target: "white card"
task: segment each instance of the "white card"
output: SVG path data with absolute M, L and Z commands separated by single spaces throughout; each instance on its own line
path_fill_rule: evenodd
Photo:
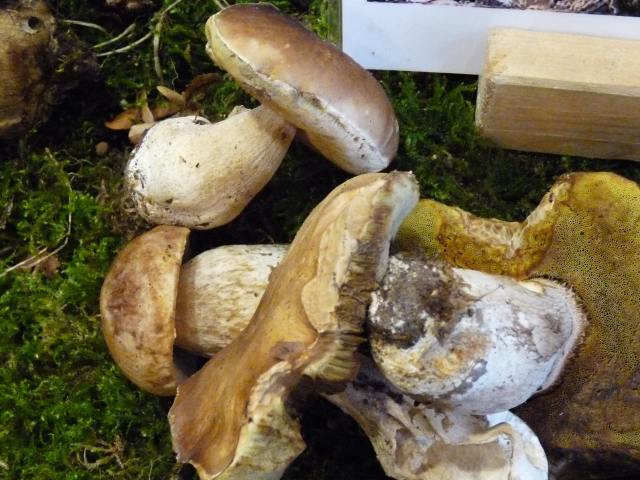
M 508 27 L 544 31 L 582 34 L 603 37 L 634 39 L 640 40 L 640 16 L 627 16 L 607 14 L 568 13 L 549 10 L 519 10 L 507 8 L 491 8 L 441 4 L 452 0 L 436 0 L 429 3 L 388 2 L 365 0 L 342 0 L 341 11 L 341 43 L 343 50 L 367 69 L 439 72 L 470 74 L 479 74 L 483 69 L 488 32 L 495 27 Z

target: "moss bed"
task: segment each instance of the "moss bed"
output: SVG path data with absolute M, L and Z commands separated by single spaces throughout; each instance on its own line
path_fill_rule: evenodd
M 126 380 L 111 360 L 99 330 L 98 294 L 104 274 L 120 245 L 149 226 L 134 216 L 122 201 L 122 170 L 131 147 L 125 134 L 106 129 L 103 123 L 125 108 L 140 105 L 145 94 L 151 101 L 158 96 L 151 41 L 146 41 L 126 52 L 98 58 L 100 69 L 97 78 L 82 81 L 55 110 L 51 119 L 18 140 L 0 143 L 0 479 L 141 479 L 196 478 L 192 469 L 175 464 L 165 417 L 171 402 L 143 393 Z M 475 134 L 473 121 L 476 77 L 377 72 L 398 111 L 402 142 L 393 169 L 413 170 L 419 179 L 422 195 L 464 208 L 477 214 L 511 220 L 522 220 L 559 174 L 580 170 L 609 170 L 639 181 L 640 166 L 634 163 L 600 161 L 502 151 L 488 146 Z M 294 145 L 277 175 L 241 216 L 229 225 L 195 237 L 197 248 L 233 243 L 288 242 L 310 209 L 347 176 L 305 147 Z M 285 479 L 385 479 L 369 444 L 352 421 L 318 398 L 309 400 L 302 420 L 309 449 L 286 471 Z M 159 58 L 165 85 L 179 91 L 197 74 L 217 71 L 204 52 L 203 22 L 218 9 L 213 1 L 183 1 L 167 12 L 162 25 Z M 157 25 L 160 9 L 172 3 L 165 0 L 138 14 L 125 14 L 101 6 L 104 2 L 62 0 L 50 2 L 58 17 L 101 25 L 107 33 L 75 24 L 62 24 L 90 48 L 136 23 L 135 40 Z M 235 104 L 255 104 L 225 76 L 209 87 L 200 107 L 212 119 L 222 118 Z M 300 19 L 324 37 L 329 33 L 325 0 L 280 0 L 272 3 Z M 41 258 L 48 253 L 55 253 L 34 266 L 12 267 L 31 258 Z M 94 153 L 97 142 L 107 141 L 111 148 L 103 157 Z

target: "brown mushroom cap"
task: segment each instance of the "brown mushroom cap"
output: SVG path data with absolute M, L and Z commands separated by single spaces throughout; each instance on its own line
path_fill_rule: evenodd
M 157 395 L 173 395 L 181 376 L 173 360 L 173 348 L 175 336 L 174 319 L 180 269 L 188 235 L 190 230 L 183 227 L 159 226 L 134 239 L 121 250 L 113 262 L 102 286 L 100 301 L 103 333 L 112 357 L 131 381 L 144 390 Z
M 288 121 L 305 132 L 308 139 L 320 152 L 341 168 L 355 174 L 377 171 L 385 169 L 395 155 L 398 145 L 398 124 L 391 104 L 385 92 L 373 76 L 335 46 L 322 40 L 295 20 L 281 13 L 270 4 L 238 4 L 225 9 L 209 19 L 206 26 L 208 53 L 219 66 L 229 72 L 248 92 L 280 114 Z
M 369 295 L 384 272 L 390 240 L 404 217 L 417 201 L 418 191 L 414 178 L 408 173 L 367 174 L 352 179 L 339 187 L 314 209 L 299 231 L 282 263 L 273 271 L 266 291 L 249 325 L 233 342 L 214 357 L 196 374 L 179 387 L 175 402 L 169 414 L 174 449 L 180 461 L 193 463 L 202 478 L 277 478 L 304 447 L 297 422 L 290 417 L 285 406 L 289 394 L 303 375 L 331 384 L 344 382 L 353 376 L 358 364 L 353 354 L 360 340 L 359 336 Z

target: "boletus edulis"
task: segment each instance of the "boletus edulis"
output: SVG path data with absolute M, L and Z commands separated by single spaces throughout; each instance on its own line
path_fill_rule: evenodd
M 397 172 L 388 174 L 369 174 L 356 177 L 338 187 L 314 209 L 301 227 L 282 262 L 274 269 L 263 297 L 247 328 L 229 345 L 217 354 L 199 371 L 179 387 L 175 402 L 169 413 L 173 444 L 179 460 L 193 464 L 202 479 L 225 478 L 279 478 L 286 467 L 305 447 L 297 423 L 287 412 L 287 401 L 290 393 L 304 376 L 325 386 L 342 384 L 354 377 L 359 366 L 354 351 L 360 342 L 368 298 L 385 271 L 390 241 L 402 221 L 418 200 L 417 185 L 411 174 Z
M 637 471 L 633 442 L 610 436 L 601 418 L 586 418 L 583 425 L 563 424 L 553 411 L 560 406 L 569 413 L 568 422 L 584 408 L 632 430 L 637 426 L 632 409 L 624 419 L 617 419 L 617 410 L 603 410 L 607 404 L 619 409 L 626 408 L 615 392 L 625 391 L 633 380 L 636 322 L 638 305 L 630 290 L 639 285 L 637 273 L 637 226 L 640 216 L 638 185 L 609 173 L 579 173 L 562 177 L 523 224 L 481 219 L 432 201 L 423 201 L 402 225 L 396 247 L 407 251 L 393 256 L 382 284 L 373 292 L 369 316 L 371 350 L 385 377 L 370 363 L 344 391 L 327 396 L 355 418 L 369 435 L 386 472 L 395 478 L 428 479 L 433 472 L 456 470 L 456 454 L 450 450 L 445 463 L 433 463 L 442 445 L 474 445 L 482 439 L 510 436 L 513 446 L 524 440 L 529 452 L 537 451 L 525 424 L 502 410 L 515 407 L 540 434 L 554 463 L 554 471 L 559 478 L 566 478 L 582 468 L 597 472 L 596 458 L 606 467 L 630 475 Z M 544 456 L 532 455 L 524 463 L 510 462 L 511 474 L 542 475 L 546 475 Z M 243 284 L 221 271 L 218 279 L 228 278 L 227 288 L 240 290 L 215 299 L 221 305 L 227 298 L 242 299 Z M 242 262 L 244 269 L 255 260 L 247 253 L 254 247 L 246 246 L 229 264 Z M 265 286 L 268 273 L 261 273 L 246 297 L 255 300 L 256 292 Z M 604 398 L 589 382 L 610 385 L 611 398 Z M 234 311 L 237 331 L 250 320 L 245 312 Z M 509 478 L 498 469 L 480 478 Z M 493 428 L 507 421 L 509 434 Z M 283 246 L 273 259 L 274 266 L 284 255 Z M 454 430 L 446 431 L 439 427 L 442 418 Z M 580 377 L 580 369 L 588 369 L 589 378 Z M 192 341 L 198 344 L 198 329 L 194 330 Z M 223 333 L 225 344 L 235 333 Z M 471 442 L 462 439 L 461 432 L 466 432 Z M 205 295 L 214 299 L 214 288 Z M 402 431 L 403 442 L 394 441 Z M 213 327 L 206 335 L 217 336 Z M 537 415 L 538 407 L 547 415 Z

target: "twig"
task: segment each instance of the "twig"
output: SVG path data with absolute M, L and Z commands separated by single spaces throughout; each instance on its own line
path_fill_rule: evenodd
M 153 34 L 153 32 L 149 32 L 139 39 L 121 48 L 109 51 L 96 54 L 96 57 L 104 57 L 112 55 L 126 52 L 134 48 L 149 39 Z
M 132 23 L 122 32 L 114 37 L 106 41 L 96 44 L 91 47 L 94 49 L 99 49 L 111 44 L 115 43 L 122 39 L 126 37 L 134 31 L 136 27 L 136 23 Z
M 66 24 L 76 25 L 94 29 L 98 30 L 106 34 L 110 34 L 109 33 L 106 29 L 101 26 L 94 23 L 86 22 L 77 20 L 65 19 L 61 19 L 60 22 Z
M 101 440 L 97 441 L 98 445 L 73 444 L 75 446 L 83 448 L 82 459 L 80 458 L 80 454 L 76 451 L 76 456 L 79 463 L 87 469 L 92 470 L 105 464 L 114 459 L 121 469 L 124 469 L 124 465 L 120 457 L 120 455 L 124 452 L 125 444 L 118 435 L 117 435 L 113 444 L 109 444 Z M 94 453 L 103 453 L 106 455 L 94 461 L 89 461 L 87 457 L 87 452 Z
M 154 29 L 153 46 L 154 69 L 157 77 L 162 85 L 164 82 L 160 60 L 160 35 L 164 20 L 169 11 L 183 1 L 181 0 L 176 0 L 160 12 L 157 22 Z
M 213 3 L 221 10 L 230 6 L 229 5 L 226 1 L 227 0 L 214 0 Z
M 72 216 L 70 211 L 68 217 L 68 226 L 64 241 L 55 249 L 45 255 L 47 251 L 46 247 L 38 251 L 36 255 L 33 255 L 22 261 L 6 269 L 0 273 L 0 278 L 3 277 L 12 271 L 19 269 L 25 269 L 32 268 L 36 266 L 55 255 L 65 248 L 70 238 Z

